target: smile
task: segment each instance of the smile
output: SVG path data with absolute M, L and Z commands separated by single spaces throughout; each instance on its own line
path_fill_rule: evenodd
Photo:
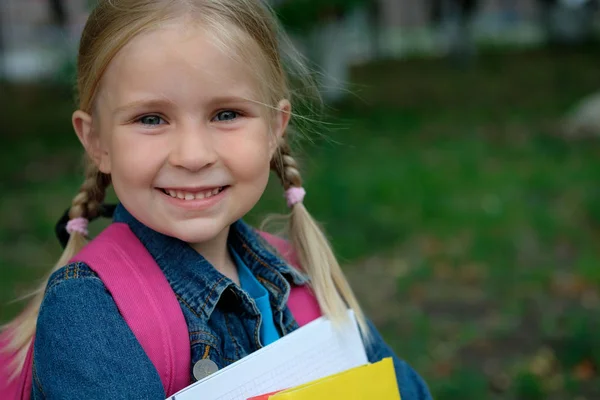
M 200 191 L 195 191 L 193 192 L 184 190 L 174 189 L 160 189 L 163 193 L 173 198 L 190 201 L 195 200 L 206 199 L 217 195 L 223 191 L 227 186 L 223 186 L 209 189 L 205 189 Z

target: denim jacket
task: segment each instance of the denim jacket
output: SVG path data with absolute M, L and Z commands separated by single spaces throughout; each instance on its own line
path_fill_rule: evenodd
M 97 275 L 85 263 L 73 263 L 62 268 L 53 274 L 49 281 L 38 319 L 34 351 L 32 399 L 165 399 L 165 392 L 156 370 L 118 310 L 114 301 Z M 260 339 L 260 314 L 252 298 L 237 285 L 219 272 L 187 244 L 177 239 L 160 234 L 143 225 L 120 205 L 115 212 L 114 221 L 127 223 L 157 262 L 175 292 L 187 323 L 191 348 L 190 383 L 194 381 L 191 368 L 199 359 L 211 359 L 221 369 L 262 347 Z M 240 220 L 231 226 L 228 242 L 268 291 L 276 326 L 281 336 L 296 330 L 298 326 L 286 304 L 291 284 L 299 285 L 307 283 L 307 278 L 283 261 L 256 232 Z M 425 400 L 431 398 L 426 384 L 408 364 L 398 358 L 384 341 L 371 322 L 373 340 L 366 348 L 369 361 L 374 362 L 386 357 L 393 357 L 402 400 Z

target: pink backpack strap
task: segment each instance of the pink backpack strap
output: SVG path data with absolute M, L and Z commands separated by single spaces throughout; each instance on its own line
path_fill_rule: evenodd
M 119 310 L 159 373 L 167 397 L 189 385 L 191 362 L 189 336 L 186 323 L 176 297 L 160 268 L 147 250 L 126 224 L 113 223 L 81 251 L 72 261 L 84 262 L 97 273 L 112 296 Z M 321 311 L 315 297 L 307 285 L 292 287 L 288 300 L 288 306 L 298 324 L 302 326 L 321 316 Z M 295 268 L 301 270 L 296 254 L 286 240 L 264 232 L 258 233 L 272 246 Z
M 292 286 L 287 305 L 290 309 L 299 326 L 303 326 L 308 323 L 320 317 L 322 313 L 315 296 L 307 284 L 300 286 Z M 302 271 L 297 255 L 291 245 L 284 239 L 268 233 L 260 231 L 259 233 L 271 246 L 275 248 L 286 261 L 298 270 Z
M 21 371 L 21 375 L 18 381 L 24 383 L 24 386 L 22 387 L 21 394 L 20 398 L 24 400 L 29 400 L 31 397 L 32 381 L 33 369 L 33 358 L 34 342 L 33 339 L 27 353 L 24 365 L 27 366 L 32 366 L 29 368 L 25 368 Z
M 20 382 L 24 382 L 23 390 L 21 392 L 21 399 L 25 400 L 25 399 L 29 400 L 31 397 L 31 386 L 33 383 L 33 339 L 29 346 L 29 350 L 27 350 L 27 355 L 25 358 L 25 365 L 30 366 L 31 364 L 31 368 L 24 368 L 21 372 L 21 376 L 19 379 Z
M 0 398 L 8 400 L 28 400 L 31 398 L 32 380 L 33 348 L 33 340 L 28 350 L 23 368 L 18 376 L 14 379 L 9 381 L 9 378 L 12 374 L 10 367 L 17 353 L 8 353 L 4 352 L 12 334 L 12 331 L 4 331 L 0 337 Z
M 85 263 L 96 272 L 112 296 L 119 310 L 159 373 L 167 397 L 189 385 L 191 359 L 189 337 L 186 322 L 177 299 L 164 274 L 147 250 L 126 224 L 120 223 L 113 223 L 85 247 L 72 261 L 80 261 Z

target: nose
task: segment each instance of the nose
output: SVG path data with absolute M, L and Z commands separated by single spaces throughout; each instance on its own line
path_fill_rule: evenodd
M 216 163 L 218 157 L 216 152 L 211 134 L 206 128 L 192 122 L 185 123 L 175 132 L 173 145 L 170 154 L 169 161 L 171 165 L 194 172 L 200 170 Z

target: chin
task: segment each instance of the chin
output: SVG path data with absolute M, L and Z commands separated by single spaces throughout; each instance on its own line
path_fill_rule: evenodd
M 174 229 L 170 229 L 166 234 L 188 243 L 200 243 L 210 241 L 214 239 L 226 229 L 230 226 L 230 224 L 212 223 L 199 223 L 197 222 L 193 223 L 182 223 Z

